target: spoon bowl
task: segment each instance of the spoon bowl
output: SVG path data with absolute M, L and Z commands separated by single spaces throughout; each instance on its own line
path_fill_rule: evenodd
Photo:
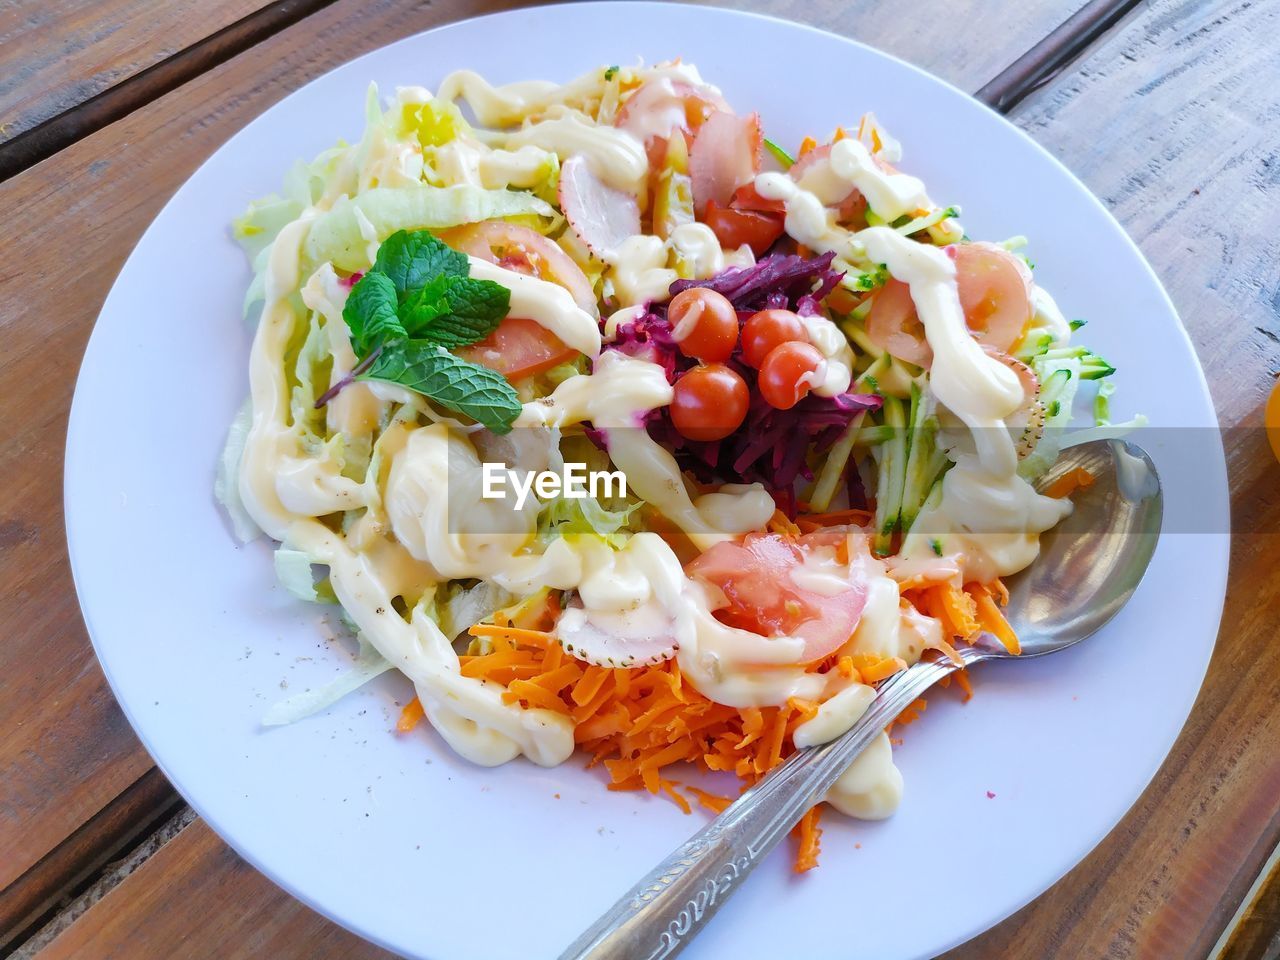
M 934 653 L 882 682 L 866 712 L 844 734 L 825 744 L 796 751 L 642 879 L 562 954 L 560 960 L 659 960 L 677 955 L 762 859 L 829 790 L 848 766 L 904 709 L 941 678 L 980 661 L 1040 656 L 1060 651 L 1092 635 L 1116 615 L 1136 589 L 1153 555 L 1161 526 L 1164 500 L 1155 466 L 1141 447 L 1119 440 L 1096 440 L 1064 450 L 1051 470 L 1035 484 L 1042 492 L 1074 471 L 1084 469 L 1093 480 L 1075 490 L 1072 513 L 1043 537 L 1036 561 L 1009 582 L 1010 598 L 1004 612 L 1020 641 L 1021 654 L 1011 654 L 990 634 L 960 646 L 956 661 Z
M 1154 553 L 1162 522 L 1163 497 L 1155 466 L 1142 448 L 1121 440 L 1098 440 L 1064 450 L 1057 463 L 1036 485 L 1042 491 L 1073 471 L 1084 469 L 1094 478 L 1092 485 L 1076 490 L 1073 512 L 1056 527 L 1042 536 L 1038 560 L 1007 583 L 1011 595 L 1005 613 L 1021 643 L 1021 657 L 1039 656 L 1060 650 L 1092 635 L 1116 615 L 1134 593 Z M 983 646 L 993 656 L 1008 653 Z

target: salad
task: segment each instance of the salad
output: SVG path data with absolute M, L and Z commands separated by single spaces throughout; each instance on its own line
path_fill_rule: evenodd
M 363 137 L 293 167 L 281 193 L 252 203 L 233 229 L 254 264 L 245 309 L 257 325 L 249 361 L 250 396 L 231 428 L 216 486 L 240 539 L 272 538 L 279 581 L 303 600 L 333 605 L 360 645 L 355 664 L 334 683 L 276 704 L 267 725 L 301 720 L 387 670 L 400 670 L 416 689 L 397 726 L 405 734 L 423 723 L 471 762 L 561 764 L 579 750 L 615 790 L 642 789 L 719 811 L 731 801 L 724 774 L 751 784 L 796 749 L 833 740 L 862 716 L 881 682 L 924 656 L 957 657 L 956 647 L 989 633 L 1015 652 L 1019 642 L 1001 612 L 1007 578 L 1035 560 L 1041 536 L 1071 511 L 1070 493 L 1093 478 L 1077 470 L 1039 493 L 1033 485 L 1069 443 L 1126 429 L 1109 423 L 1110 365 L 1071 340 L 1075 329 L 1036 281 L 1019 238 L 998 243 L 968 238 L 953 207 L 935 203 L 875 116 L 790 148 L 767 139 L 758 114 L 737 112 L 691 63 L 602 67 L 564 85 L 534 81 L 495 86 L 468 69 L 449 74 L 435 92 L 408 86 L 384 101 L 370 89 Z M 853 818 L 883 819 L 897 808 L 903 787 L 886 730 L 829 792 L 825 804 Z M 819 806 L 801 821 L 797 870 L 817 863 Z M 1076 391 L 1094 380 L 1094 427 L 1068 434 Z

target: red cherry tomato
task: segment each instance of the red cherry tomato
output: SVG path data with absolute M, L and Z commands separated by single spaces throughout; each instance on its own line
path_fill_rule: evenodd
M 697 286 L 682 291 L 673 297 L 668 307 L 668 317 L 673 329 L 673 335 L 681 352 L 686 356 L 710 363 L 720 363 L 730 358 L 737 343 L 739 330 L 736 311 L 728 299 L 716 291 Z
M 540 373 L 573 359 L 581 354 L 566 345 L 550 331 L 531 319 L 507 316 L 487 338 L 476 343 L 459 348 L 454 351 L 459 357 L 495 370 L 513 382 Z
M 782 200 L 768 199 L 759 194 L 753 181 L 738 188 L 730 202 L 730 206 L 736 209 L 775 213 L 785 213 L 785 204 Z
M 782 309 L 765 309 L 754 314 L 748 319 L 743 327 L 741 336 L 744 361 L 753 368 L 759 368 L 770 352 L 781 344 L 792 341 L 807 342 L 807 333 L 799 316 L 790 310 Z
M 676 382 L 670 412 L 673 424 L 681 435 L 694 441 L 713 441 L 725 438 L 739 427 L 745 419 L 749 404 L 749 391 L 742 377 L 725 365 L 716 363 L 698 366 L 688 371 Z
M 701 219 L 716 235 L 723 247 L 727 249 L 736 249 L 745 244 L 751 248 L 756 257 L 760 257 L 781 236 L 784 226 L 783 214 L 740 209 L 729 206 L 721 206 L 713 200 L 708 202 Z
M 766 357 L 760 366 L 758 384 L 761 395 L 769 404 L 777 409 L 790 409 L 811 390 L 810 376 L 824 363 L 824 356 L 809 342 L 789 341 L 774 348 Z

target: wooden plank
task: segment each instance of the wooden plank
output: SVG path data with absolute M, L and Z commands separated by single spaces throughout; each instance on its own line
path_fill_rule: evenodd
M 52 155 L 66 146 L 105 126 L 326 5 L 333 0 L 276 0 L 164 57 L 137 73 L 19 133 L 7 142 L 0 140 L 0 181 Z M 146 29 L 140 29 L 140 34 L 150 36 Z
M 36 955 L 41 960 L 77 960 L 91 956 L 99 960 L 186 957 L 217 957 L 221 960 L 270 957 L 305 957 L 309 960 L 389 960 L 393 955 L 340 928 L 290 896 L 232 853 L 201 820 L 190 824 Z
M 1280 9 L 1273 4 L 1169 0 L 1155 3 L 1050 89 L 1027 101 L 1015 119 L 1069 165 L 1113 210 L 1145 251 L 1177 305 L 1204 364 L 1225 434 L 1236 530 L 1224 629 L 1194 712 L 1168 760 L 1143 798 L 1108 839 L 1059 885 L 1006 923 L 949 956 L 954 960 L 1010 955 L 1080 957 L 1206 957 L 1280 835 L 1280 648 L 1274 637 L 1280 617 L 1280 503 L 1277 468 L 1261 428 L 1263 403 L 1280 370 L 1280 296 L 1280 160 L 1273 135 L 1280 104 L 1274 70 L 1280 50 Z M 1244 949 L 1239 958 L 1265 955 Z
M 66 899 L 88 883 L 107 863 L 148 835 L 182 803 L 160 771 L 153 767 L 26 872 L 21 883 L 14 883 L 0 892 L 0 952 L 21 941 L 65 904 Z
M 0 7 L 0 144 L 138 74 L 200 40 L 266 5 L 264 0 L 174 0 L 166 3 L 153 0 L 98 0 L 92 4 L 78 0 L 20 0 Z
M 77 364 L 97 311 L 126 255 L 165 199 L 218 144 L 272 103 L 314 76 L 360 53 L 435 24 L 500 7 L 502 2 L 405 4 L 390 0 L 342 0 L 0 186 L 0 206 L 27 228 L 21 240 L 0 259 L 0 332 L 7 347 L 0 356 L 0 397 L 15 428 L 0 452 L 0 474 L 14 478 L 0 523 L 0 582 L 12 585 L 0 616 L 0 769 L 0 888 L 8 886 L 147 771 L 151 765 L 112 702 L 83 632 L 66 565 L 60 508 L 62 436 Z M 920 11 L 921 34 L 867 1 L 847 9 L 834 0 L 805 8 L 812 18 L 907 56 L 975 87 L 1057 21 L 1064 11 L 1054 2 L 1020 3 L 1006 53 L 994 55 L 982 25 L 954 10 L 950 0 L 930 0 Z M 68 282 L 66 237 L 76 236 L 74 282 Z M 785 15 L 796 5 L 788 0 L 774 0 L 757 8 Z
M 1280 955 L 1280 846 L 1276 846 L 1246 898 L 1224 932 L 1209 960 L 1273 960 Z

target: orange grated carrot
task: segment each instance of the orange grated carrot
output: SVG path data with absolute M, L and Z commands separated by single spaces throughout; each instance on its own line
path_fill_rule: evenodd
M 817 866 L 822 831 L 819 825 L 821 814 L 821 805 L 816 805 L 804 814 L 796 828 L 799 840 L 799 848 L 793 868 L 795 873 L 803 873 Z
M 874 654 L 864 653 L 854 653 L 852 657 L 853 662 L 865 683 L 875 683 L 905 669 L 908 665 L 901 658 L 895 657 L 882 658 Z
M 686 815 L 691 814 L 692 809 L 687 799 L 678 792 L 677 788 L 677 784 L 673 781 L 664 778 L 660 780 L 661 789 L 665 793 L 679 806 Z
M 694 796 L 702 806 L 714 813 L 719 814 L 732 803 L 732 799 L 716 794 L 711 793 L 690 785 L 684 785 L 686 790 Z
M 569 709 L 559 697 L 536 683 L 528 680 L 514 680 L 508 686 L 507 691 L 502 694 L 503 701 L 507 703 L 514 703 L 518 701 L 525 701 L 531 706 L 537 707 L 565 714 L 570 713 Z
M 802 158 L 817 147 L 817 142 L 811 137 L 806 136 L 801 142 L 797 156 Z
M 525 628 L 490 625 L 480 628 L 493 639 L 493 652 L 460 658 L 465 674 L 504 683 L 503 700 L 570 715 L 575 725 L 573 738 L 588 758 L 588 766 L 602 766 L 608 775 L 609 790 L 647 790 L 691 810 L 690 796 L 713 813 L 727 806 L 730 800 L 688 786 L 669 775 L 676 765 L 691 764 L 696 770 L 734 772 L 748 786 L 794 751 L 790 731 L 818 710 L 815 702 L 797 699 L 782 707 L 734 708 L 711 701 L 686 682 L 675 659 L 637 668 L 607 668 L 586 664 L 566 654 L 552 636 Z M 806 849 L 806 863 L 817 857 L 816 841 Z M 837 661 L 830 657 L 815 666 L 837 669 Z M 855 676 L 862 676 L 851 659 L 845 668 Z
M 471 636 L 482 637 L 500 638 L 512 643 L 545 648 L 556 642 L 552 635 L 544 631 L 493 624 L 480 623 L 472 626 L 468 631 Z
M 407 733 L 413 730 L 425 716 L 425 712 L 419 698 L 415 697 L 404 706 L 397 721 L 396 728 L 398 733 Z
M 775 510 L 774 514 L 767 523 L 766 527 L 769 532 L 780 534 L 794 538 L 798 538 L 802 532 L 798 526 L 784 513 L 780 510 Z
M 1085 489 L 1093 485 L 1096 479 L 1086 468 L 1076 467 L 1066 472 L 1047 487 L 1044 492 L 1046 496 L 1060 499 L 1069 496 L 1079 489 Z
M 926 709 L 928 704 L 924 698 L 918 698 L 906 707 L 891 724 L 893 726 L 904 726 L 909 724 L 915 722 Z
M 974 598 L 978 620 L 982 627 L 996 637 L 1010 654 L 1019 655 L 1021 651 L 1020 643 L 1018 638 L 986 586 L 976 583 L 966 584 L 966 591 Z

